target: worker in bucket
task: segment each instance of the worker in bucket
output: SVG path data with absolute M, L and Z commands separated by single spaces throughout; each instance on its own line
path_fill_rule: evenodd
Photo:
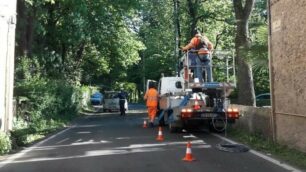
M 210 54 L 213 49 L 213 45 L 205 35 L 202 35 L 198 30 L 195 35 L 191 40 L 190 43 L 185 46 L 181 48 L 184 51 L 191 50 L 188 55 L 189 56 L 194 57 L 195 55 L 196 67 L 195 78 L 198 78 L 200 82 L 203 82 L 203 72 L 203 70 L 202 72 L 203 65 L 206 70 L 207 80 L 204 81 L 211 82 L 212 82 L 212 78 L 211 59 Z M 192 50 L 194 51 L 196 52 L 192 52 Z
M 159 95 L 157 91 L 154 83 L 152 82 L 149 83 L 149 88 L 146 92 L 144 96 L 144 100 L 146 101 L 146 104 L 148 112 L 149 124 L 150 127 L 154 127 L 154 122 L 157 112 L 158 103 Z

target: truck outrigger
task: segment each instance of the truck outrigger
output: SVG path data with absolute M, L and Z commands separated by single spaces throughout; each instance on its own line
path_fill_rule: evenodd
M 224 81 L 220 82 L 206 82 L 200 83 L 197 78 L 193 78 L 192 71 L 196 66 L 191 66 L 188 62 L 188 51 L 180 60 L 182 67 L 178 76 L 172 76 L 168 77 L 162 76 L 159 81 L 158 86 L 158 90 L 161 97 L 159 103 L 160 110 L 159 119 L 160 123 L 167 122 L 171 132 L 176 132 L 181 131 L 181 129 L 193 127 L 207 127 L 219 131 L 224 131 L 228 123 L 234 123 L 239 117 L 239 112 L 237 108 L 232 108 L 228 97 L 236 85 L 235 80 L 234 59 L 229 52 L 216 52 L 215 57 L 218 61 L 216 65 L 214 65 L 214 70 L 218 67 L 223 67 L 225 75 L 219 76 L 219 78 L 223 78 Z M 229 80 L 233 77 L 233 81 Z M 205 65 L 200 67 L 205 68 Z

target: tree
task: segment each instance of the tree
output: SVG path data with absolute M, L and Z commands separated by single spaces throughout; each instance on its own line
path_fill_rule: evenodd
M 251 42 L 250 42 L 248 26 L 248 20 L 252 11 L 254 4 L 255 0 L 233 0 L 234 9 L 236 20 L 236 36 L 235 41 L 236 57 L 238 68 L 237 76 L 238 82 L 238 103 L 245 105 L 255 106 L 255 95 L 253 79 L 252 66 L 246 60 L 243 56 L 244 52 L 250 47 Z
M 141 28 L 140 26 L 139 34 L 142 38 L 143 42 L 147 48 L 146 50 L 142 52 L 143 57 L 142 62 L 144 69 L 143 73 L 146 79 L 151 79 L 158 80 L 163 72 L 166 76 L 173 75 L 176 68 L 176 64 L 177 60 L 174 55 L 175 42 L 173 38 L 175 37 L 173 22 L 168 22 L 173 20 L 173 6 L 171 2 L 165 0 L 149 1 L 143 1 L 143 10 L 141 11 L 142 23 Z
M 17 25 L 18 30 L 17 35 L 17 52 L 18 58 L 25 58 L 24 55 L 31 59 L 37 59 L 42 69 L 41 76 L 53 79 L 62 79 L 71 83 L 82 83 L 87 84 L 91 83 L 106 82 L 120 80 L 126 76 L 127 69 L 141 60 L 138 53 L 144 47 L 137 35 L 130 30 L 128 22 L 133 17 L 138 7 L 138 1 L 133 0 L 121 1 L 119 0 L 115 2 L 94 0 L 90 1 L 82 1 L 64 0 L 60 1 L 54 0 L 28 0 L 26 1 L 18 0 L 18 10 L 20 14 Z

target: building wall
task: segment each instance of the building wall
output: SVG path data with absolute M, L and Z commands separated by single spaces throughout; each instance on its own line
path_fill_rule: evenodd
M 270 55 L 272 106 L 275 138 L 280 142 L 302 150 L 306 152 L 306 82 L 306 15 L 305 11 L 306 7 L 306 0 L 270 0 L 271 17 L 270 34 Z
M 14 57 L 15 37 L 16 15 L 16 0 L 12 0 L 8 1 L 0 0 L 0 59 L 0 129 L 6 131 L 12 129 L 13 107 L 13 92 L 14 70 Z

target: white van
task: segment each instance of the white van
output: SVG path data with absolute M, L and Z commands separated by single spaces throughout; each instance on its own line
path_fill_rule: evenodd
M 120 111 L 119 98 L 117 97 L 116 99 L 116 96 L 121 92 L 117 91 L 106 91 L 104 94 L 104 100 L 103 111 L 105 112 Z M 128 103 L 126 99 L 125 104 L 125 108 L 127 112 L 128 109 Z

